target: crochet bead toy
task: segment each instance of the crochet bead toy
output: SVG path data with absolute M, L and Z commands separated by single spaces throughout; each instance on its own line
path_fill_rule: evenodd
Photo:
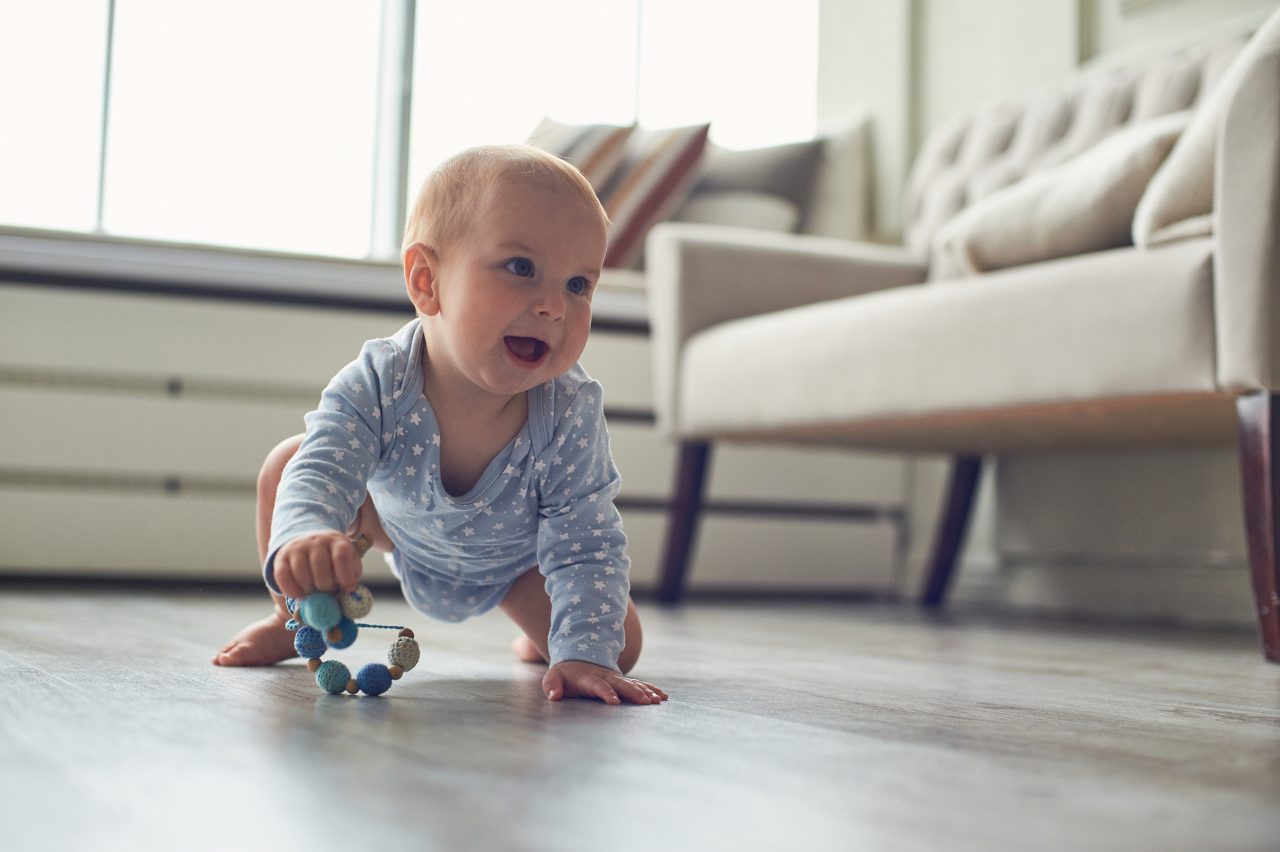
M 354 619 L 366 616 L 372 609 L 373 596 L 365 586 L 359 584 L 353 592 L 339 594 L 315 592 L 300 600 L 286 598 L 286 604 L 293 617 L 285 626 L 296 632 L 294 647 L 299 656 L 307 660 L 308 669 L 314 673 L 317 685 L 329 694 L 364 692 L 368 696 L 380 695 L 389 689 L 393 681 L 416 666 L 420 658 L 420 649 L 411 629 L 402 626 L 358 623 Z M 360 627 L 398 630 L 399 634 L 388 652 L 388 665 L 373 663 L 363 666 L 354 678 L 346 665 L 338 661 L 321 659 L 327 648 L 347 648 L 354 642 Z M 354 542 L 362 556 L 372 543 L 367 537 L 362 536 Z

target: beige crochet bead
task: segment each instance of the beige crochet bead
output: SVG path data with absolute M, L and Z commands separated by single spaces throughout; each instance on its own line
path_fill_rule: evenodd
M 373 597 L 369 589 L 362 584 L 357 586 L 355 590 L 349 593 L 339 595 L 339 601 L 342 612 L 346 617 L 355 620 L 365 617 L 371 611 L 373 604 Z
M 387 657 L 389 665 L 399 666 L 405 671 L 412 670 L 420 660 L 420 648 L 415 639 L 401 636 L 397 638 L 390 648 Z

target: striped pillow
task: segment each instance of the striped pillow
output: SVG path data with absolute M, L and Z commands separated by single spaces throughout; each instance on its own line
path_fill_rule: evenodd
M 621 167 L 600 197 L 611 220 L 608 246 L 604 263 L 606 268 L 627 268 L 636 264 L 642 254 L 645 237 L 652 226 L 671 214 L 687 197 L 699 173 L 699 168 L 707 142 L 708 124 L 633 134 Z
M 566 160 L 578 168 L 591 184 L 598 194 L 614 174 L 621 162 L 634 126 L 590 125 L 567 125 L 545 117 L 528 139 L 528 144 L 540 148 Z

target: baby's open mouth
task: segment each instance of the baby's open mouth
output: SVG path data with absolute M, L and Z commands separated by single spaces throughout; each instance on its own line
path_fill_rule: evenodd
M 531 337 L 507 336 L 504 340 L 506 347 L 513 357 L 522 362 L 530 364 L 535 364 L 540 361 L 549 349 L 546 343 L 536 338 Z

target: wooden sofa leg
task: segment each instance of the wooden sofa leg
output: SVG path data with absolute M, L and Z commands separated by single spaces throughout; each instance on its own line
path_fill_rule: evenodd
M 1280 395 L 1263 391 L 1240 396 L 1237 400 L 1239 446 L 1245 527 L 1254 593 L 1264 654 L 1271 662 L 1280 662 L 1280 565 L 1276 562 L 1280 546 L 1280 459 Z
M 676 493 L 669 521 L 657 597 L 661 603 L 677 603 L 683 595 L 689 561 L 697 531 L 711 446 L 709 442 L 681 442 L 677 466 Z
M 962 455 L 954 458 L 943 509 L 935 535 L 932 557 L 919 602 L 927 608 L 938 608 L 944 604 L 953 572 L 963 547 L 982 465 L 982 457 Z

